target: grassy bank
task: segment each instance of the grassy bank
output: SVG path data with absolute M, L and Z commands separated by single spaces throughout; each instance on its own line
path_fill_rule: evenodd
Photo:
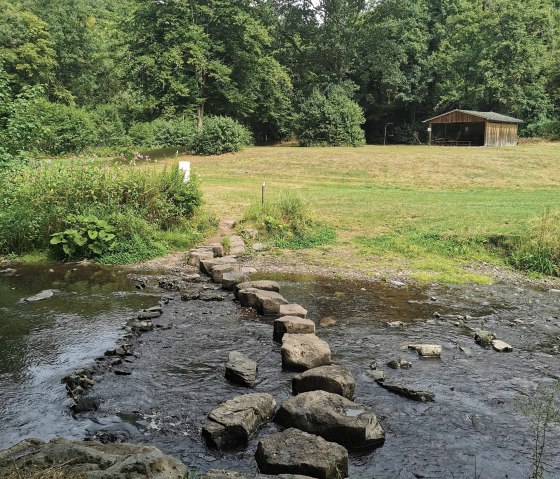
M 330 223 L 337 229 L 337 241 L 333 244 L 301 253 L 306 261 L 335 266 L 352 265 L 366 272 L 403 271 L 419 279 L 449 281 L 488 281 L 486 277 L 465 270 L 464 266 L 474 262 L 507 263 L 504 249 L 492 245 L 529 236 L 534 229 L 534 220 L 542 216 L 547 208 L 556 209 L 560 203 L 560 143 L 541 143 L 501 149 L 446 147 L 396 146 L 368 146 L 360 148 L 319 148 L 273 147 L 250 148 L 235 154 L 204 157 L 186 156 L 200 177 L 208 207 L 219 216 L 241 217 L 247 207 L 261 198 L 261 181 L 266 181 L 268 197 L 291 191 L 298 193 L 314 206 L 320 219 Z

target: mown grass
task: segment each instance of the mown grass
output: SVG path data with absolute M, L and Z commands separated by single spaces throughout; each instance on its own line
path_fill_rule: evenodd
M 488 277 L 465 270 L 464 266 L 473 262 L 507 263 L 507 259 L 499 248 L 493 248 L 495 238 L 525 238 L 533 231 L 532 221 L 542 216 L 547 208 L 556 209 L 560 204 L 560 143 L 523 144 L 513 148 L 479 148 L 400 146 L 369 146 L 358 148 L 255 147 L 233 154 L 205 157 L 185 156 L 199 176 L 208 207 L 219 216 L 240 218 L 250 205 L 260 200 L 262 180 L 267 182 L 267 195 L 295 192 L 309 201 L 321 220 L 330 223 L 337 231 L 337 241 L 331 246 L 302 253 L 305 260 L 333 266 L 353 264 L 355 268 L 375 274 L 380 270 L 404 271 L 422 280 L 451 282 L 488 281 Z

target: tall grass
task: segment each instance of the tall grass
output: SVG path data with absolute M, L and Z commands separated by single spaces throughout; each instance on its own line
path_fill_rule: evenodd
M 158 239 L 158 232 L 184 228 L 203 202 L 197 179 L 194 175 L 188 183 L 183 183 L 183 173 L 174 165 L 163 170 L 144 169 L 127 166 L 111 166 L 88 161 L 78 162 L 41 162 L 32 167 L 22 169 L 9 176 L 0 177 L 0 254 L 19 254 L 48 248 L 51 235 L 69 227 L 69 215 L 93 215 L 108 222 L 117 229 L 118 244 L 113 256 L 118 252 L 125 257 L 127 252 L 133 254 L 130 258 L 135 260 L 161 254 L 168 246 Z
M 240 225 L 246 226 L 250 225 L 259 230 L 260 237 L 268 239 L 275 246 L 288 249 L 300 249 L 313 247 L 334 242 L 336 238 L 334 229 L 328 225 L 318 221 L 316 213 L 311 208 L 308 202 L 298 196 L 291 193 L 286 193 L 263 204 L 255 203 L 249 207 L 240 221 Z

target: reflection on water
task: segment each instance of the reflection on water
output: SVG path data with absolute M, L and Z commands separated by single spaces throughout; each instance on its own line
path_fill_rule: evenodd
M 136 310 L 154 304 L 154 298 L 136 292 L 130 282 L 115 270 L 88 265 L 64 265 L 42 267 L 20 266 L 16 276 L 0 276 L 0 449 L 27 437 L 49 438 L 58 435 L 82 438 L 84 427 L 67 415 L 68 398 L 60 379 L 69 371 L 92 362 L 94 358 L 113 345 L 125 320 Z M 27 304 L 21 300 L 45 289 L 55 289 L 55 294 L 51 299 Z

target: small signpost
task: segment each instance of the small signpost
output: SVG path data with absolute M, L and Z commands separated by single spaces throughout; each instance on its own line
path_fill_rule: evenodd
M 184 172 L 184 183 L 188 182 L 190 178 L 190 162 L 186 161 L 180 161 L 179 164 L 179 169 Z
M 262 206 L 264 206 L 265 200 L 266 183 L 264 180 L 262 183 L 262 194 L 261 198 L 262 202 Z

